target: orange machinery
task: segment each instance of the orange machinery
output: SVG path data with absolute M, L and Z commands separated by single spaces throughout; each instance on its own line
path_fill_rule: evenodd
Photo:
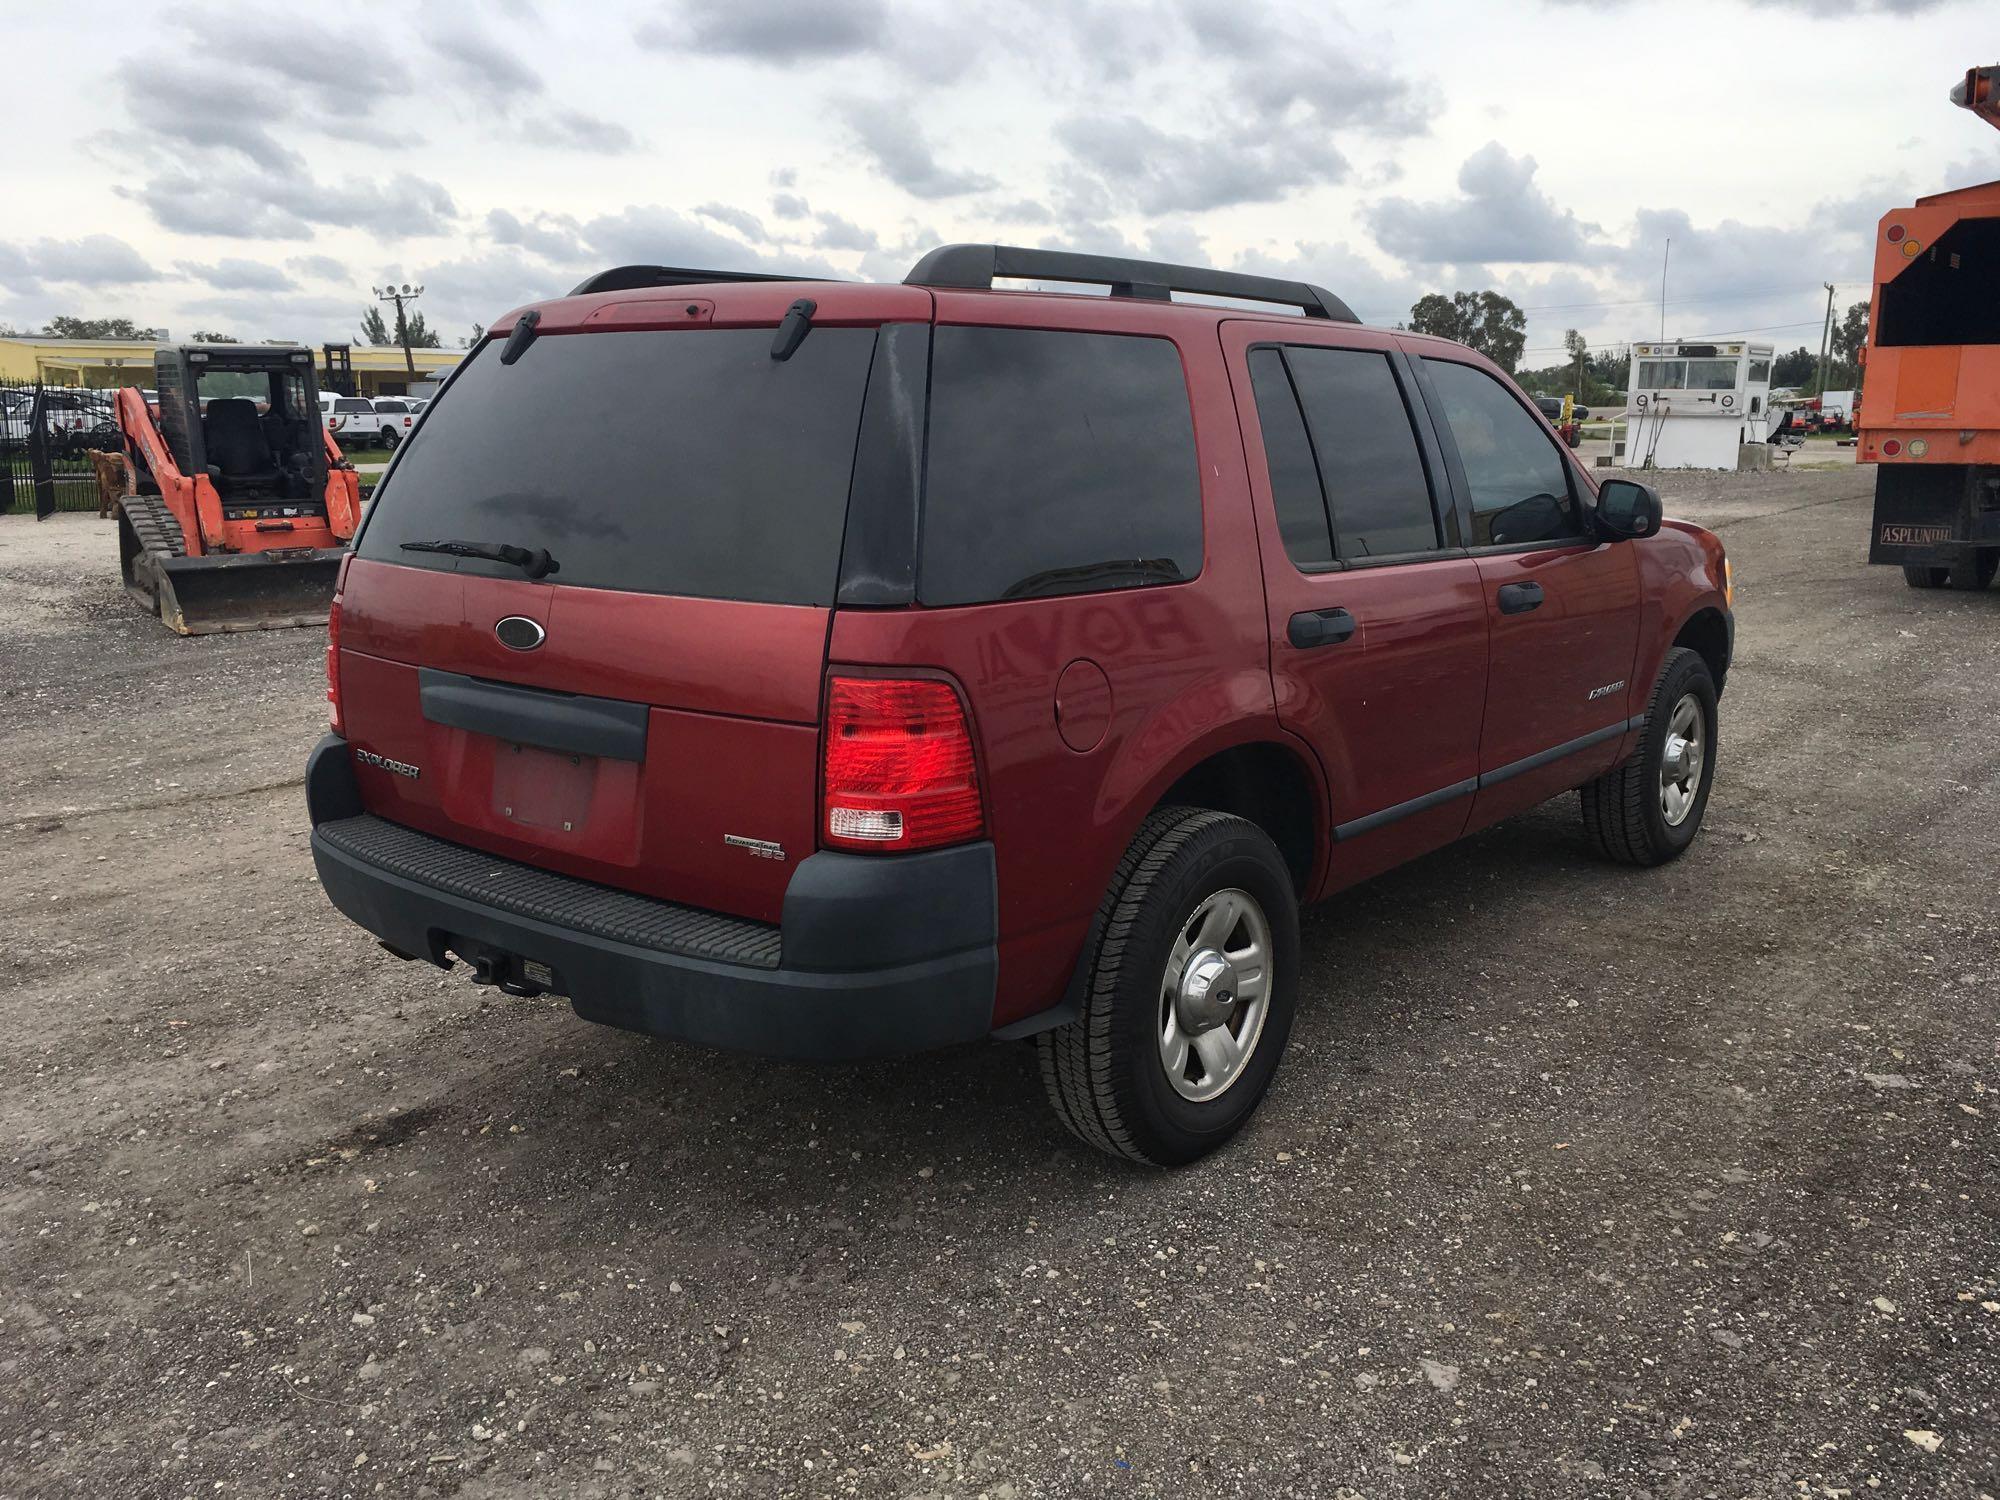
M 1878 464 L 1870 562 L 1900 565 L 1911 587 L 1984 589 L 2000 566 L 2000 181 L 1932 196 L 1886 214 L 1879 222 L 1858 431 L 1858 461 Z M 1950 93 L 1953 102 L 2000 129 L 2000 65 L 1971 69 Z
M 198 345 L 161 350 L 156 357 L 157 409 L 135 388 L 118 392 L 115 414 L 139 492 L 119 500 L 119 556 L 126 586 L 171 628 L 185 634 L 324 624 L 341 560 L 360 520 L 359 479 L 321 422 L 311 355 L 288 346 Z

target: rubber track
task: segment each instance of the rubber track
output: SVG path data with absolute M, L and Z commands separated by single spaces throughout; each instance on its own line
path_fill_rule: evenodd
M 160 496 L 135 495 L 121 498 L 120 502 L 142 548 L 146 552 L 176 557 L 186 556 L 185 539 L 180 525 Z
M 1657 769 L 1650 750 L 1651 732 L 1667 684 L 1681 658 L 1697 655 L 1686 648 L 1672 648 L 1665 657 L 1649 702 L 1640 749 L 1622 766 L 1581 787 L 1581 812 L 1586 831 L 1598 853 L 1609 860 L 1636 865 L 1653 864 L 1644 818 L 1649 798 L 1658 796 Z
M 1057 1115 L 1072 1133 L 1096 1148 L 1146 1164 L 1156 1164 L 1140 1149 L 1118 1108 L 1113 1079 L 1115 1060 L 1115 995 L 1132 930 L 1153 887 L 1167 866 L 1194 836 L 1216 824 L 1234 821 L 1229 814 L 1206 809 L 1164 808 L 1148 817 L 1120 862 L 1106 898 L 1100 939 L 1092 956 L 1079 1020 L 1037 1036 L 1037 1046 L 1044 1085 Z

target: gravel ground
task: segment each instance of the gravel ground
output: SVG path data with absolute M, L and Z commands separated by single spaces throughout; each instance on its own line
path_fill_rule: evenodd
M 1869 474 L 1667 476 L 1670 509 L 1720 526 L 1736 560 L 1741 628 L 1707 830 L 1685 860 L 1644 874 L 1592 862 L 1569 797 L 1310 913 L 1294 1049 L 1253 1127 L 1220 1157 L 1172 1175 L 1131 1170 L 1071 1143 L 1044 1108 L 1028 1048 L 985 1046 L 892 1065 L 814 1069 L 700 1053 L 578 1023 L 561 1002 L 508 1000 L 384 955 L 326 905 L 312 877 L 298 773 L 323 719 L 316 633 L 174 640 L 118 593 L 109 523 L 0 518 L 0 1019 L 0 1490 L 6 1496 L 1582 1496 L 1975 1495 L 2000 1490 L 2000 1042 L 2000 738 L 1994 734 L 2000 597 L 1918 592 L 1864 564 Z

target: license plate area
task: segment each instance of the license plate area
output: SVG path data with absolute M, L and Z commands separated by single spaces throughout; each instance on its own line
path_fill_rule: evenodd
M 497 818 L 551 832 L 579 833 L 586 825 L 597 777 L 598 757 L 547 749 L 519 743 L 503 743 L 495 749 L 492 811 Z

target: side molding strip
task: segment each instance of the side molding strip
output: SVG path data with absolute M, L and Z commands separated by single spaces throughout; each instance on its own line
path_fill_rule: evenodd
M 1633 730 L 1643 729 L 1647 717 L 1642 713 L 1493 770 L 1333 827 L 1334 840 L 1342 842 L 1490 786 L 1496 785 Z

